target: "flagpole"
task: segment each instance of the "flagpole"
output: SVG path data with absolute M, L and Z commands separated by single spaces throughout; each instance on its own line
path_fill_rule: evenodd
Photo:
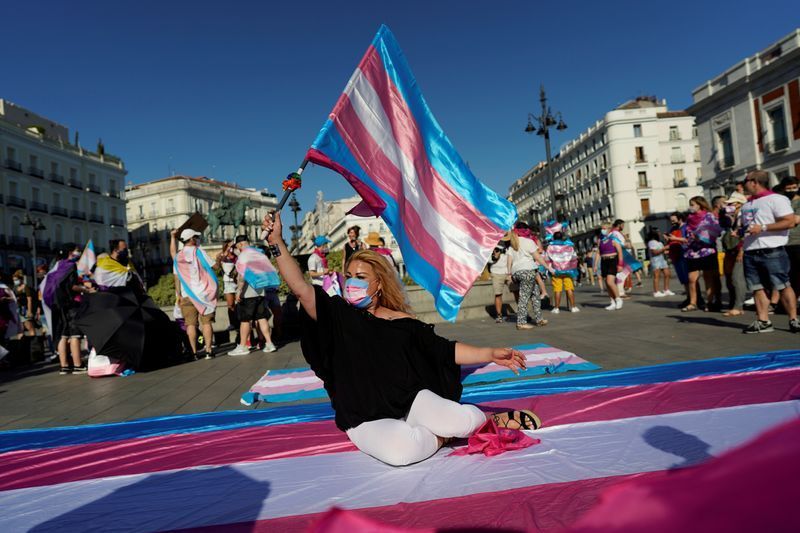
M 280 212 L 283 208 L 292 193 L 301 187 L 301 177 L 309 161 L 306 157 L 303 161 L 296 172 L 290 173 L 283 182 L 283 187 L 284 193 L 275 210 L 271 215 L 274 221 L 275 212 Z M 277 245 L 269 245 L 267 251 L 267 255 L 271 257 L 277 257 L 281 255 L 281 253 Z

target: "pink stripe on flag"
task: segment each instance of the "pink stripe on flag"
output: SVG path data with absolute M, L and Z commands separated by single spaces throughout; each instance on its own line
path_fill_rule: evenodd
M 195 467 L 355 451 L 345 434 L 337 429 L 331 420 L 295 424 L 189 434 L 180 434 L 34 450 L 0 453 L 0 463 L 5 467 L 0 473 L 0 490 L 39 486 L 104 477 Z M 701 377 L 677 382 L 593 390 L 492 402 L 481 406 L 486 410 L 533 409 L 547 427 L 573 423 L 609 420 L 687 411 L 784 401 L 800 396 L 800 368 Z

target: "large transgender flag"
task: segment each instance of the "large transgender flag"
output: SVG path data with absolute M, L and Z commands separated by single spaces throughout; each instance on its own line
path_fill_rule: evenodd
M 381 215 L 398 243 L 410 276 L 434 296 L 437 310 L 447 320 L 454 321 L 463 298 L 481 273 L 494 246 L 518 217 L 514 206 L 478 180 L 458 154 L 432 114 L 398 44 L 388 27 L 382 26 L 362 59 L 307 154 L 308 161 L 330 168 L 345 177 L 363 199 L 355 213 Z
M 76 265 L 78 276 L 90 275 L 94 266 L 96 265 L 97 261 L 93 240 L 91 238 L 87 243 Z
M 388 466 L 358 451 L 335 426 L 329 402 L 244 411 L 215 412 L 146 419 L 120 423 L 0 432 L 0 532 L 134 531 L 281 532 L 305 531 L 333 507 L 344 508 L 392 527 L 525 530 L 640 531 L 799 531 L 798 481 L 800 471 L 800 351 L 793 350 L 585 374 L 577 376 L 486 384 L 465 388 L 462 399 L 492 411 L 527 408 L 539 414 L 545 427 L 529 434 L 541 440 L 540 444 L 492 457 L 451 455 L 451 450 L 465 445 L 458 440 L 421 463 L 399 468 Z M 621 527 L 633 519 L 636 527 Z

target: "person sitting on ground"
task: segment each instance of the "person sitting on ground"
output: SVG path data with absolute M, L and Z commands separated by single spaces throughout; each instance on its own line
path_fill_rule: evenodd
M 448 439 L 469 437 L 492 416 L 498 425 L 516 429 L 537 429 L 540 425 L 539 419 L 530 410 L 488 415 L 475 406 L 458 403 L 462 392 L 460 365 L 493 362 L 517 372 L 525 367 L 525 357 L 513 348 L 481 348 L 448 340 L 436 335 L 433 327 L 414 318 L 406 306 L 396 274 L 381 255 L 369 250 L 356 252 L 347 263 L 345 297 L 330 296 L 319 287 L 307 283 L 283 240 L 280 213 L 274 213 L 273 218 L 268 215 L 263 224 L 269 244 L 278 246 L 281 253 L 277 258 L 278 271 L 301 303 L 302 331 L 301 346 L 304 358 L 324 384 L 335 412 L 335 423 L 359 450 L 389 465 L 398 466 L 419 462 L 435 454 Z
M 173 260 L 173 271 L 178 281 L 176 288 L 180 310 L 186 325 L 186 331 L 192 351 L 196 359 L 204 358 L 210 360 L 213 356 L 213 329 L 218 293 L 218 283 L 215 272 L 219 265 L 212 262 L 208 255 L 200 246 L 201 233 L 191 228 L 183 229 L 179 237 L 184 246 L 178 251 L 177 230 L 171 231 L 170 253 Z M 197 351 L 198 325 L 202 330 L 204 346 L 203 351 Z
M 554 296 L 554 306 L 551 312 L 557 315 L 560 311 L 561 293 L 565 290 L 567 295 L 568 309 L 572 312 L 579 312 L 580 308 L 576 307 L 574 292 L 574 280 L 578 274 L 578 257 L 575 251 L 573 242 L 561 232 L 559 231 L 554 233 L 545 251 L 545 260 L 553 269 L 552 281 Z
M 670 274 L 670 269 L 665 257 L 666 249 L 661 234 L 657 228 L 653 228 L 647 238 L 647 245 L 650 256 L 650 267 L 653 274 L 653 296 L 658 298 L 675 295 L 669 288 Z
M 238 275 L 236 297 L 237 309 L 237 316 L 240 323 L 240 344 L 227 355 L 233 356 L 248 355 L 250 351 L 246 344 L 250 338 L 251 330 L 251 322 L 255 323 L 256 327 L 264 337 L 263 351 L 270 353 L 276 351 L 270 335 L 269 319 L 271 314 L 268 308 L 265 296 L 266 287 L 258 287 L 251 284 L 243 275 Z M 254 259 L 246 255 L 249 254 L 261 260 L 265 264 L 269 262 L 268 258 L 259 250 L 250 246 L 249 240 L 246 235 L 238 235 L 235 240 L 235 246 L 238 256 L 237 267 L 240 267 L 239 262 L 250 261 Z M 244 270 L 245 265 L 236 270 Z

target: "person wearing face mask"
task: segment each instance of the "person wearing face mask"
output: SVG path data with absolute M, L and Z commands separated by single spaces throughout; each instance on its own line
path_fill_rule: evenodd
M 77 300 L 80 295 L 95 291 L 81 284 L 77 274 L 76 264 L 81 255 L 80 249 L 74 243 L 67 243 L 57 253 L 58 260 L 45 277 L 41 285 L 42 301 L 48 327 L 48 332 L 56 346 L 60 363 L 59 375 L 87 373 L 87 367 L 82 363 L 80 345 L 82 333 L 75 325 L 75 316 L 78 305 Z M 68 361 L 68 350 L 71 357 L 71 367 Z
M 729 309 L 722 315 L 727 317 L 740 316 L 744 313 L 743 309 L 746 292 L 746 282 L 744 277 L 743 262 L 742 233 L 739 224 L 739 212 L 742 206 L 746 203 L 747 199 L 743 194 L 733 192 L 725 202 L 719 217 L 720 225 L 726 230 L 720 240 L 722 248 L 725 254 L 723 262 L 723 270 L 729 295 Z
M 317 286 L 307 283 L 283 241 L 280 212 L 264 219 L 268 242 L 281 250 L 276 262 L 280 273 L 301 304 L 301 346 L 305 358 L 317 376 L 323 381 L 335 413 L 335 423 L 361 451 L 389 465 L 398 466 L 419 462 L 435 454 L 447 439 L 468 437 L 487 422 L 487 415 L 477 407 L 458 403 L 462 392 L 460 365 L 493 362 L 515 371 L 525 367 L 525 357 L 512 348 L 481 348 L 447 340 L 435 334 L 433 326 L 418 321 L 410 314 L 394 271 L 380 254 L 370 250 L 355 252 L 347 264 L 344 297 L 330 296 Z M 536 429 L 541 423 L 535 415 L 527 410 L 489 415 L 498 425 L 512 428 Z
M 216 259 L 222 270 L 223 293 L 228 309 L 229 329 L 237 332 L 236 341 L 238 345 L 240 341 L 239 335 L 240 325 L 237 315 L 236 308 L 237 275 L 235 267 L 237 256 L 237 250 L 232 239 L 226 239 L 223 244 L 222 249 Z
M 93 273 L 93 277 L 100 290 L 112 290 L 117 288 L 126 287 L 140 293 L 144 293 L 144 284 L 130 260 L 128 247 L 126 241 L 119 239 L 112 239 L 109 243 L 110 253 L 98 255 L 96 266 Z
M 13 288 L 18 304 L 18 310 L 20 321 L 23 326 L 25 336 L 34 336 L 35 332 L 34 327 L 35 297 L 33 290 L 26 282 L 23 270 L 18 270 L 12 275 Z
M 308 271 L 312 285 L 318 286 L 322 286 L 324 282 L 324 277 L 333 273 L 328 266 L 327 253 L 328 255 L 328 245 L 331 241 L 323 235 L 318 235 L 313 242 L 315 247 L 307 262 Z

